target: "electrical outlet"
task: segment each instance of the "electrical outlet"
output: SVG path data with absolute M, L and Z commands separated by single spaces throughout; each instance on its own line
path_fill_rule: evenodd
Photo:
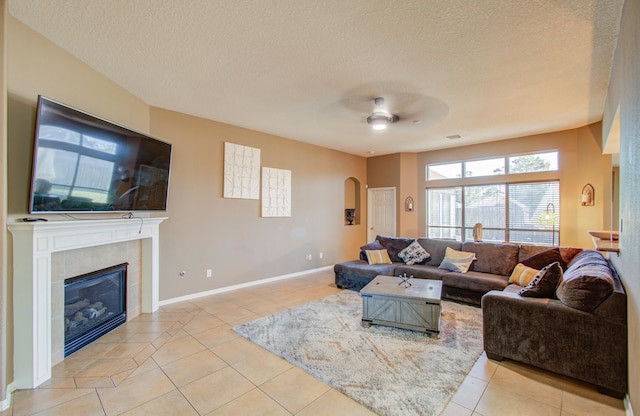
M 321 251 L 319 254 L 319 259 L 323 259 L 323 254 Z
M 212 269 L 207 269 L 206 272 L 206 277 L 210 278 L 211 276 L 212 278 L 213 273 Z
M 313 258 L 312 254 L 309 254 L 308 256 L 308 260 L 312 260 Z

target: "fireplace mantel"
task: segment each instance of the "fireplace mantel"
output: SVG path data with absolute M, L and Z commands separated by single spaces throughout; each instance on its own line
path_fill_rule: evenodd
M 146 313 L 157 311 L 159 303 L 159 224 L 167 218 L 154 217 L 146 218 L 135 217 L 130 219 L 109 219 L 73 220 L 38 222 L 14 222 L 7 226 L 13 237 L 13 303 L 14 325 L 14 384 L 16 388 L 34 388 L 51 378 L 52 356 L 51 333 L 51 316 L 52 312 L 51 295 L 51 253 L 134 240 L 142 240 L 141 289 L 141 311 Z

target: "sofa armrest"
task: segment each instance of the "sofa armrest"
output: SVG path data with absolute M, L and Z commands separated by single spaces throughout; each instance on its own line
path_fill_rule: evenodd
M 514 292 L 508 291 L 491 291 L 482 297 L 484 346 L 488 356 L 509 358 L 572 377 L 618 392 L 627 392 L 627 327 L 617 319 L 613 320 L 568 307 L 556 299 L 524 298 Z

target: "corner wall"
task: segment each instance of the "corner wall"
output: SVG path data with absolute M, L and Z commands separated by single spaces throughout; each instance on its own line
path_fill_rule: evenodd
M 610 120 L 614 118 L 616 109 L 620 108 L 620 210 L 619 214 L 621 223 L 620 236 L 620 256 L 612 256 L 612 260 L 627 291 L 629 371 L 629 403 L 636 413 L 640 412 L 640 357 L 637 353 L 640 349 L 640 280 L 638 276 L 640 269 L 640 217 L 637 210 L 640 205 L 640 165 L 636 156 L 640 153 L 640 42 L 640 0 L 626 0 L 623 9 L 618 42 L 605 110 L 605 119 Z

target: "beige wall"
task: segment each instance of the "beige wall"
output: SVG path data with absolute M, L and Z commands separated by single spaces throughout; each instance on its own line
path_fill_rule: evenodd
M 608 205 L 603 203 L 611 187 L 611 155 L 602 155 L 598 147 L 600 124 L 570 130 L 511 139 L 494 142 L 421 153 L 417 157 L 418 165 L 417 172 L 420 201 L 424 201 L 424 191 L 429 186 L 451 186 L 492 182 L 501 183 L 505 179 L 498 176 L 473 179 L 439 181 L 430 183 L 426 181 L 425 168 L 428 164 L 487 158 L 515 154 L 522 154 L 552 150 L 560 150 L 559 171 L 518 175 L 517 181 L 553 180 L 559 178 L 561 203 L 560 220 L 560 245 L 594 248 L 587 230 L 602 229 L 604 225 L 603 219 L 608 210 Z M 590 183 L 594 186 L 596 194 L 596 206 L 583 207 L 580 202 L 581 190 L 586 183 Z M 418 228 L 420 236 L 426 234 L 426 207 L 421 203 L 418 207 Z
M 153 108 L 9 16 L 8 22 L 8 87 L 7 98 L 9 117 L 7 147 L 10 161 L 3 172 L 8 180 L 8 212 L 11 220 L 26 216 L 37 95 L 41 94 L 172 143 L 174 152 L 170 181 L 168 220 L 161 225 L 160 296 L 162 300 L 271 277 L 306 271 L 356 257 L 366 237 L 364 225 L 344 226 L 344 181 L 351 176 L 365 186 L 366 162 L 364 158 L 161 109 Z M 292 170 L 292 216 L 288 218 L 261 218 L 259 201 L 223 199 L 222 194 L 222 151 L 224 141 L 262 148 L 262 166 Z M 6 379 L 1 379 L 3 392 L 13 377 L 11 363 L 13 337 L 11 296 L 3 303 L 7 350 L 1 349 Z M 12 292 L 11 264 L 9 260 L 8 279 L 3 280 L 8 294 Z M 204 277 L 208 267 L 214 270 L 213 278 Z M 9 241 L 3 254 L 12 255 Z M 313 254 L 313 260 L 305 260 L 305 254 Z M 50 215 L 50 219 L 65 219 L 58 215 Z M 185 277 L 178 276 L 181 270 L 188 271 Z M 366 193 L 360 189 L 361 199 Z
M 364 225 L 345 226 L 344 217 L 345 179 L 355 177 L 361 184 L 365 183 L 366 163 L 364 158 L 166 110 L 151 108 L 152 134 L 174 144 L 170 185 L 168 219 L 161 225 L 161 275 L 160 298 L 165 299 L 330 265 L 356 257 L 365 237 Z M 226 142 L 261 148 L 261 166 L 292 170 L 292 216 L 288 218 L 261 218 L 259 200 L 227 199 L 222 197 L 223 147 Z M 205 278 L 206 269 L 213 269 L 213 278 Z M 312 260 L 305 260 L 306 254 L 312 254 Z M 187 271 L 186 277 L 179 276 L 180 271 Z
M 629 395 L 630 403 L 636 414 L 640 411 L 640 357 L 637 353 L 640 349 L 640 280 L 637 275 L 640 268 L 640 257 L 638 253 L 640 246 L 640 217 L 637 210 L 640 205 L 640 167 L 637 156 L 640 152 L 640 42 L 640 0 L 626 0 L 623 9 L 620 31 L 605 112 L 605 120 L 612 120 L 618 107 L 620 111 L 620 169 L 619 216 L 622 223 L 620 238 L 620 254 L 611 257 L 619 273 L 627 292 L 629 365 Z

